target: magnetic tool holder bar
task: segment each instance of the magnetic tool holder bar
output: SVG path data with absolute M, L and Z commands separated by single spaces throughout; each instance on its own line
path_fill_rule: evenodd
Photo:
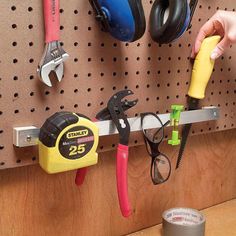
M 179 124 L 182 125 L 191 123 L 195 123 L 219 119 L 219 108 L 212 106 L 210 107 L 205 107 L 201 109 L 192 111 L 186 111 L 181 113 L 180 121 Z M 22 147 L 33 146 L 38 144 L 39 128 L 32 126 L 28 126 L 24 127 L 17 127 L 13 128 L 13 144 L 18 147 Z M 110 119 L 106 121 L 101 121 L 95 122 L 99 129 L 99 136 L 104 136 L 111 135 L 119 133 L 118 132 L 114 124 Z M 132 118 L 127 118 L 130 124 L 131 132 L 139 131 L 143 129 L 141 129 L 141 117 L 136 117 Z M 160 123 L 152 117 L 148 118 L 142 126 L 146 129 L 156 128 L 160 127 Z M 162 123 L 166 123 L 170 118 L 170 113 L 162 114 L 158 115 L 162 122 Z

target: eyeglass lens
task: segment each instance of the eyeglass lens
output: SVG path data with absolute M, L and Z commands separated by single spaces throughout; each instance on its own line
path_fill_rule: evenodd
M 159 184 L 164 182 L 169 178 L 170 172 L 171 169 L 169 160 L 165 155 L 161 154 L 155 158 L 154 157 L 152 161 L 151 172 L 151 176 L 154 183 L 155 184 Z
M 142 125 L 145 142 L 147 150 L 152 159 L 150 172 L 152 180 L 154 184 L 160 184 L 164 182 L 169 178 L 171 170 L 171 164 L 169 160 L 164 154 L 160 153 L 159 149 L 159 145 L 162 141 L 164 137 L 164 127 L 169 124 L 169 121 L 167 122 L 163 125 L 161 121 L 157 115 L 153 113 L 144 113 L 142 117 Z M 158 128 L 147 129 L 143 128 L 148 126 L 146 125 L 151 123 L 149 122 L 152 122 L 152 126 L 156 126 Z

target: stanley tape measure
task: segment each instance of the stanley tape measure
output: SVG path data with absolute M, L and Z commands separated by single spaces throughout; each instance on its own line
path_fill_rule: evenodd
M 99 135 L 98 128 L 95 124 L 86 117 L 82 115 L 70 112 L 57 112 L 46 120 L 40 130 L 39 139 L 39 163 L 42 168 L 48 173 L 55 173 L 81 168 L 96 164 L 98 160 L 98 155 L 96 151 L 98 144 Z

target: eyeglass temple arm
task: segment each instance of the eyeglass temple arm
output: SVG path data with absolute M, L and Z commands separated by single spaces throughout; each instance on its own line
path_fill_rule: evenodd
M 157 130 L 153 136 L 153 142 L 156 136 L 159 132 L 159 131 L 168 125 L 170 125 L 168 124 L 172 121 L 168 120 L 164 125 Z

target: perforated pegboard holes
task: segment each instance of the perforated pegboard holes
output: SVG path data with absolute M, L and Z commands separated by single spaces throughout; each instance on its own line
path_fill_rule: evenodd
M 200 1 L 192 22 L 192 28 L 177 41 L 168 45 L 158 45 L 152 41 L 147 29 L 144 36 L 139 41 L 132 43 L 121 43 L 113 39 L 109 34 L 100 31 L 88 1 L 73 1 L 69 3 L 65 1 L 60 1 L 60 40 L 65 50 L 70 56 L 69 60 L 65 62 L 65 74 L 61 83 L 55 82 L 54 88 L 49 88 L 41 83 L 38 79 L 36 69 L 42 55 L 44 47 L 44 31 L 42 1 L 13 1 L 1 0 L 0 5 L 2 11 L 0 15 L 1 20 L 0 35 L 5 35 L 0 45 L 0 169 L 29 164 L 37 162 L 37 150 L 33 149 L 21 150 L 15 149 L 12 144 L 12 127 L 30 125 L 41 126 L 47 117 L 60 110 L 65 110 L 83 113 L 92 119 L 100 109 L 104 108 L 112 94 L 122 89 L 132 89 L 135 94 L 132 98 L 139 98 L 138 104 L 127 112 L 129 117 L 138 116 L 141 112 L 150 111 L 158 113 L 165 113 L 169 111 L 172 104 L 183 104 L 187 108 L 186 99 L 191 73 L 192 66 L 189 60 L 190 52 L 197 32 L 202 25 L 218 9 L 235 10 L 234 2 L 230 1 Z M 236 88 L 235 47 L 233 46 L 221 59 L 217 60 L 214 72 L 206 92 L 206 98 L 200 105 L 218 105 L 221 109 L 221 119 L 216 122 L 210 122 L 193 126 L 192 134 L 203 133 L 235 128 L 236 123 L 235 116 Z M 115 149 L 118 142 L 117 137 L 102 138 L 99 145 L 101 151 Z M 130 145 L 139 145 L 143 142 L 141 134 L 131 134 Z M 143 1 L 147 23 L 151 6 L 154 1 Z

